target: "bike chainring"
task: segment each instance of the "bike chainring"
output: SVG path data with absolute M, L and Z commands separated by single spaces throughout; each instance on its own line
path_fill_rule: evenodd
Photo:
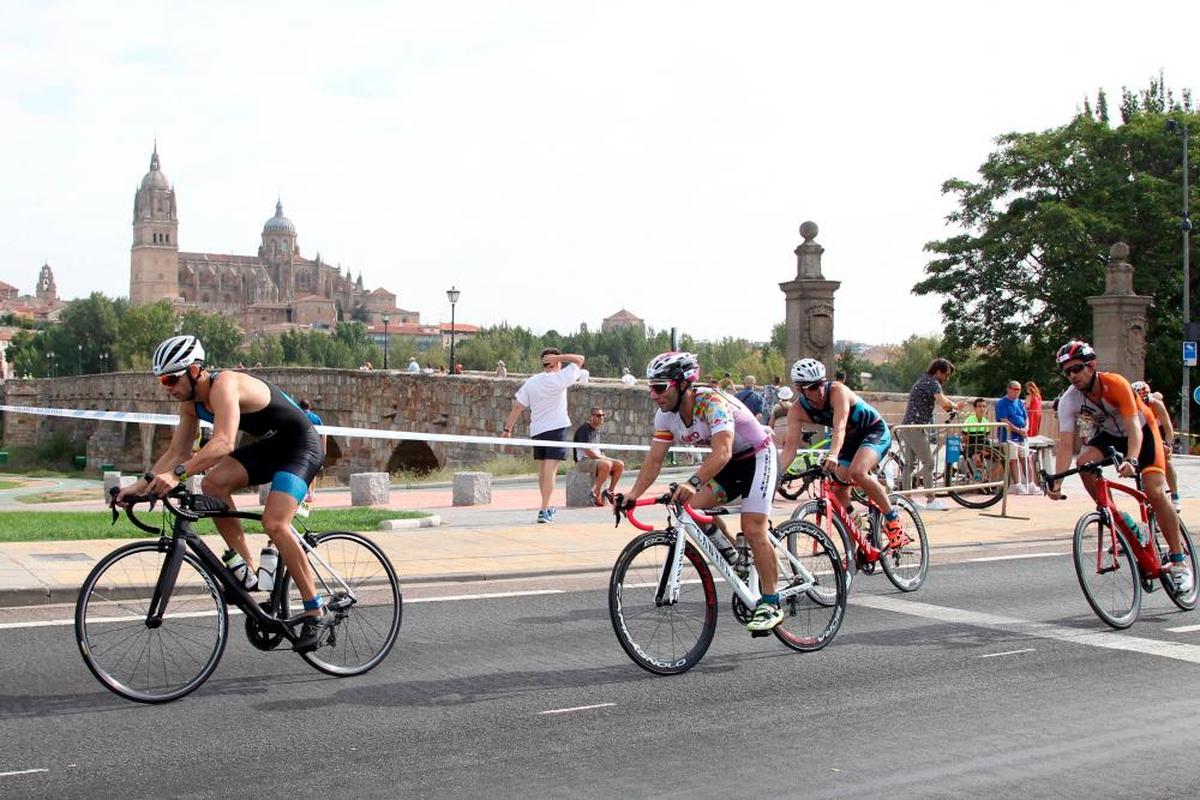
M 254 647 L 263 651 L 271 651 L 278 647 L 283 640 L 282 634 L 266 632 L 254 617 L 246 615 L 245 620 L 245 627 L 247 638 Z M 260 608 L 269 615 L 273 613 L 270 603 L 260 603 Z

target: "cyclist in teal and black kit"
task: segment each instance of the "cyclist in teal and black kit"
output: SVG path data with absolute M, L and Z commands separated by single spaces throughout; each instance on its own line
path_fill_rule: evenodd
M 787 435 L 782 457 L 782 464 L 791 464 L 799 447 L 802 424 L 821 425 L 832 429 L 830 448 L 824 465 L 842 481 L 857 483 L 884 514 L 884 528 L 891 543 L 901 536 L 902 528 L 898 513 L 892 507 L 885 489 L 871 473 L 891 446 L 891 435 L 887 425 L 877 411 L 843 383 L 826 380 L 825 366 L 815 359 L 807 358 L 796 361 L 791 370 L 791 377 L 798 393 L 788 413 Z M 849 507 L 849 485 L 837 485 L 838 498 L 844 507 Z
M 126 496 L 152 494 L 163 496 L 190 475 L 206 471 L 202 491 L 235 509 L 231 494 L 247 485 L 271 485 L 261 523 L 302 596 L 305 613 L 301 632 L 293 648 L 301 653 L 315 649 L 333 619 L 317 593 L 312 572 L 298 540 L 291 534 L 291 520 L 323 461 L 320 438 L 307 415 L 278 387 L 245 373 L 204 369 L 204 348 L 194 336 L 173 336 L 159 345 L 153 357 L 153 371 L 172 399 L 178 401 L 180 420 L 167 450 L 152 467 L 153 481 L 142 480 L 122 491 L 116 499 L 120 504 Z M 214 521 L 229 547 L 241 555 L 248 566 L 247 589 L 255 588 L 251 552 L 239 520 L 220 517 Z M 198 452 L 191 452 L 201 419 L 213 423 L 213 436 Z M 259 438 L 235 450 L 234 445 L 239 429 Z

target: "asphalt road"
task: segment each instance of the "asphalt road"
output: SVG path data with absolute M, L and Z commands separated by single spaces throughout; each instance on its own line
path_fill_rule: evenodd
M 1091 615 L 1077 586 L 1065 543 L 938 551 L 926 587 L 913 595 L 899 595 L 882 576 L 856 579 L 847 618 L 835 642 L 819 654 L 794 654 L 772 638 L 750 639 L 733 620 L 724 588 L 717 636 L 703 663 L 682 677 L 660 678 L 639 670 L 619 648 L 608 621 L 604 576 L 413 588 L 406 593 L 405 619 L 396 651 L 370 675 L 342 680 L 321 676 L 290 653 L 260 653 L 235 634 L 215 675 L 193 695 L 167 706 L 138 706 L 104 691 L 81 664 L 69 626 L 0 627 L 0 798 L 293 796 L 396 797 L 672 797 L 769 795 L 787 797 L 1194 797 L 1200 788 L 1197 680 L 1200 676 L 1200 631 L 1171 631 L 1174 627 L 1200 624 L 1200 614 L 1179 614 L 1160 591 L 1147 597 L 1142 618 L 1129 632 L 1112 634 Z M 68 608 L 23 609 L 24 622 L 69 618 Z M 452 595 L 510 592 L 512 596 L 434 601 Z

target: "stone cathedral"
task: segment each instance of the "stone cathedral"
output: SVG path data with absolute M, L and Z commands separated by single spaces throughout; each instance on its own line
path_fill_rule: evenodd
M 180 251 L 175 190 L 162 171 L 156 145 L 148 169 L 135 193 L 130 278 L 130 302 L 136 306 L 167 299 L 181 308 L 232 316 L 246 332 L 285 330 L 291 328 L 332 328 L 340 318 L 358 317 L 372 324 L 381 322 L 381 315 L 387 312 L 395 323 L 419 323 L 419 313 L 396 308 L 395 295 L 383 288 L 365 290 L 361 273 L 353 280 L 349 272 L 323 262 L 319 252 L 313 260 L 301 256 L 295 225 L 284 215 L 281 201 L 276 203 L 275 213 L 263 226 L 257 255 L 234 255 Z

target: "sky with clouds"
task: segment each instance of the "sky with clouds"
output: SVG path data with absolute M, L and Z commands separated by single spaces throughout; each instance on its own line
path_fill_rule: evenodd
M 953 204 L 939 189 L 949 177 L 972 177 L 999 133 L 1060 126 L 1098 90 L 1142 89 L 1162 69 L 1171 88 L 1200 87 L 1194 32 L 1178 3 L 1053 2 L 897 3 L 531 2 L 371 3 L 0 2 L 0 169 L 5 187 L 0 196 L 0 278 L 28 293 L 43 261 L 51 263 L 63 296 L 127 295 L 133 197 L 157 138 L 163 170 L 177 189 L 182 250 L 253 254 L 278 196 L 298 229 L 301 252 L 362 273 L 366 287 L 385 286 L 427 322 L 449 319 L 445 289 L 460 288 L 459 321 L 568 331 L 627 307 L 657 329 L 675 326 L 702 338 L 733 336 L 762 340 L 785 314 L 779 283 L 794 278 L 799 223 L 817 221 L 826 277 L 839 281 L 835 336 L 880 344 L 940 330 L 939 299 L 910 296 L 927 260 L 924 243 L 951 234 L 943 221 Z

